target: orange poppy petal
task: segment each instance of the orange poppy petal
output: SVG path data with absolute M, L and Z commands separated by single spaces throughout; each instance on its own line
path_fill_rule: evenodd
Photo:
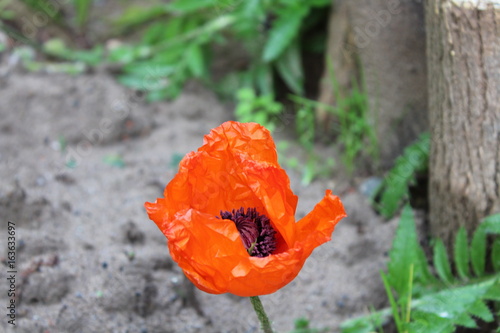
M 173 260 L 177 262 L 189 279 L 200 289 L 206 292 L 217 294 L 228 292 L 240 296 L 252 296 L 268 294 L 276 291 L 293 280 L 300 270 L 305 260 L 301 248 L 291 249 L 285 252 L 263 258 L 250 257 L 245 249 L 233 221 L 217 219 L 213 216 L 190 209 L 176 214 L 175 219 L 169 223 L 161 213 L 164 202 L 159 200 L 159 203 L 147 203 L 146 208 L 151 219 L 155 220 L 167 238 L 170 252 Z
M 332 190 L 326 190 L 324 198 L 316 205 L 312 211 L 299 221 L 297 223 L 297 232 L 300 238 L 298 241 L 304 249 L 303 256 L 308 257 L 315 248 L 331 239 L 331 235 L 334 230 L 337 223 L 343 218 L 347 216 L 340 198 L 332 194 Z
M 167 209 L 170 215 L 180 210 L 191 208 L 204 213 L 208 213 L 214 216 L 219 215 L 221 210 L 230 210 L 242 207 L 254 207 L 262 209 L 258 199 L 248 185 L 246 177 L 241 167 L 235 160 L 235 156 L 230 152 L 221 152 L 217 157 L 206 152 L 197 152 L 188 154 L 181 163 L 178 173 L 167 186 L 165 190 L 164 195 L 168 203 Z
M 146 202 L 145 205 L 146 210 L 150 219 L 157 225 L 159 229 L 162 230 L 166 227 L 163 225 L 169 221 L 166 199 L 158 198 L 154 203 Z
M 193 210 L 189 210 L 177 216 L 176 220 L 172 222 L 172 228 L 165 232 L 168 238 L 168 242 L 172 257 L 183 270 L 188 278 L 199 288 L 207 292 L 217 294 L 228 292 L 240 296 L 252 296 L 268 294 L 276 291 L 293 280 L 300 270 L 304 262 L 302 253 L 302 249 L 293 249 L 277 255 L 271 255 L 264 258 L 250 257 L 247 253 L 232 221 L 219 220 Z
M 201 289 L 211 293 L 223 293 L 227 292 L 228 277 L 231 273 L 231 267 L 242 258 L 247 258 L 248 254 L 241 240 L 235 225 L 232 221 L 218 219 L 213 216 L 190 209 L 179 213 L 173 221 L 163 231 L 167 237 L 171 256 L 183 270 L 187 277 Z
M 218 151 L 223 151 L 230 150 L 234 152 L 247 154 L 250 159 L 257 161 L 264 161 L 278 166 L 278 159 L 275 145 L 270 133 L 266 128 L 256 123 L 241 123 L 233 121 L 227 121 L 218 127 L 211 130 L 210 134 L 204 136 L 204 145 L 197 150 L 200 151 L 206 151 L 212 154 Z
M 199 288 L 207 292 L 217 294 L 229 292 L 239 296 L 252 296 L 268 294 L 276 291 L 292 280 L 298 273 L 303 264 L 301 250 L 292 250 L 281 254 L 268 256 L 264 258 L 250 257 L 245 249 L 233 222 L 228 220 L 221 220 L 194 210 L 188 210 L 176 215 L 176 219 L 167 225 L 163 232 L 167 237 L 171 256 L 179 265 L 190 280 Z
M 262 258 L 252 257 L 248 257 L 233 268 L 231 279 L 228 285 L 228 292 L 242 297 L 249 296 L 266 295 L 277 291 L 289 283 L 296 277 L 303 265 L 301 250 L 292 249 L 286 252 Z
M 246 177 L 247 183 L 253 192 L 263 205 L 265 210 L 262 213 L 266 214 L 270 219 L 273 227 L 277 230 L 287 244 L 286 248 L 292 247 L 296 240 L 295 212 L 298 198 L 293 193 L 290 187 L 290 181 L 284 169 L 265 163 L 260 163 L 250 160 L 243 159 L 239 162 Z M 279 246 L 276 252 L 281 252 L 284 248 Z

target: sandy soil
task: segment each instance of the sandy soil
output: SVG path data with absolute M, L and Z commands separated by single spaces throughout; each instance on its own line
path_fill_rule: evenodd
M 169 256 L 165 238 L 145 213 L 143 203 L 161 196 L 164 187 L 175 173 L 178 158 L 202 145 L 203 134 L 231 117 L 231 110 L 219 102 L 212 93 L 193 84 L 175 101 L 146 105 L 138 95 L 120 86 L 106 73 L 75 77 L 61 75 L 29 74 L 17 72 L 0 76 L 0 214 L 2 222 L 0 257 L 2 261 L 0 302 L 2 310 L 0 332 L 134 332 L 147 333 L 174 332 L 259 332 L 258 323 L 249 300 L 231 295 L 210 295 L 193 288 Z M 296 318 L 307 317 L 315 327 L 335 332 L 343 320 L 366 312 L 369 305 L 380 306 L 385 299 L 378 271 L 384 267 L 396 221 L 384 222 L 376 216 L 363 197 L 340 176 L 302 186 L 299 175 L 290 170 L 292 186 L 299 199 L 297 218 L 304 216 L 323 196 L 325 189 L 330 188 L 342 198 L 349 216 L 339 224 L 330 242 L 316 249 L 297 278 L 278 292 L 261 298 L 278 332 L 289 332 Z M 17 247 L 15 264 L 17 303 L 16 330 L 6 320 L 7 290 L 6 242 L 8 221 L 15 222 Z

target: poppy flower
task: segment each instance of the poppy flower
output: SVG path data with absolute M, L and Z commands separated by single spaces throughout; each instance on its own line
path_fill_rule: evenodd
M 276 148 L 270 133 L 259 124 L 227 121 L 205 136 L 203 145 L 195 152 L 188 153 L 180 163 L 178 173 L 165 188 L 164 197 L 145 205 L 148 214 L 168 239 L 168 246 L 172 257 L 182 269 L 187 277 L 200 289 L 208 293 L 219 294 L 228 292 L 240 296 L 254 296 L 272 293 L 289 283 L 297 276 L 305 261 L 315 248 L 329 240 L 336 224 L 346 215 L 340 199 L 329 190 L 311 212 L 297 222 L 294 217 L 298 198 L 291 190 L 288 176 L 278 163 Z

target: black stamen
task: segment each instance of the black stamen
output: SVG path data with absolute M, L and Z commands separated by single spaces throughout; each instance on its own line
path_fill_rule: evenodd
M 276 241 L 275 236 L 276 232 L 271 225 L 268 217 L 264 215 L 260 215 L 255 208 L 247 208 L 247 212 L 243 207 L 237 210 L 233 209 L 232 212 L 226 211 L 221 211 L 219 216 L 223 219 L 228 219 L 234 222 L 241 236 L 241 238 L 245 247 L 251 256 L 261 257 L 265 257 L 271 254 L 276 248 Z

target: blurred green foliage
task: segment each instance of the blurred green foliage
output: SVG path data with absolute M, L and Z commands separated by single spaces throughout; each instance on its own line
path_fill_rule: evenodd
M 68 45 L 68 39 L 58 35 L 37 46 L 50 60 L 59 60 L 57 64 L 33 58 L 25 60 L 25 66 L 30 70 L 48 69 L 53 72 L 79 74 L 93 67 L 104 66 L 117 74 L 118 81 L 128 87 L 144 92 L 148 102 L 174 98 L 179 95 L 188 80 L 196 79 L 236 102 L 235 116 L 238 120 L 258 122 L 270 129 L 283 128 L 294 128 L 299 142 L 310 153 L 317 138 L 315 111 L 320 104 L 306 97 L 305 78 L 307 65 L 303 54 L 322 54 L 326 48 L 326 22 L 332 0 L 174 0 L 166 3 L 153 1 L 142 4 L 122 2 L 122 13 L 108 22 L 109 32 L 107 39 L 93 44 L 86 37 L 97 3 L 91 0 L 73 0 L 67 4 L 71 9 L 55 8 L 49 15 L 53 23 L 72 33 L 74 42 L 83 39 L 83 44 Z M 337 106 L 325 106 L 337 121 L 330 137 L 336 138 L 343 152 L 342 160 L 352 174 L 358 157 L 364 154 L 376 160 L 378 152 L 376 139 L 367 118 L 367 96 L 356 86 L 349 93 L 340 96 L 334 75 L 330 72 Z M 310 157 L 304 168 L 305 184 L 321 173 L 316 166 L 318 158 L 309 153 Z M 231 65 L 224 69 L 221 78 L 214 68 L 219 61 L 225 64 L 228 53 L 241 57 L 239 66 Z M 44 2 L 29 0 L 21 1 L 35 11 L 48 12 Z M 11 0 L 0 0 L 0 8 Z
M 144 6 L 130 4 L 121 16 L 114 20 L 112 29 L 117 37 L 129 35 L 139 32 L 139 40 L 128 40 L 112 48 L 106 55 L 99 46 L 89 51 L 75 51 L 63 45 L 58 45 L 56 53 L 53 47 L 43 48 L 52 56 L 71 61 L 82 61 L 89 64 L 108 63 L 119 65 L 121 69 L 120 82 L 130 87 L 145 91 L 149 101 L 177 97 L 187 79 L 195 78 L 207 83 L 212 82 L 211 67 L 216 56 L 214 52 L 214 46 L 225 46 L 243 48 L 248 55 L 248 63 L 243 69 L 231 71 L 224 80 L 229 83 L 231 94 L 243 87 L 252 88 L 260 95 L 274 94 L 276 73 L 295 94 L 304 94 L 301 52 L 304 46 L 321 51 L 324 41 L 325 33 L 320 33 L 314 38 L 308 38 L 307 44 L 302 41 L 303 35 L 318 19 L 330 5 L 330 0 L 316 0 L 305 2 L 298 0 L 248 0 L 175 0 L 168 3 L 156 3 Z M 73 0 L 74 24 L 80 32 L 84 32 L 92 6 L 92 0 Z M 37 11 L 45 11 L 42 1 L 22 0 L 25 4 Z M 49 17 L 59 25 L 66 26 L 60 10 Z
M 0 0 L 0 20 L 2 20 L 13 19 L 15 16 L 15 12 L 11 10 L 8 9 L 8 5 L 10 4 L 12 0 Z
M 237 97 L 238 103 L 235 110 L 235 115 L 240 122 L 256 122 L 267 128 L 270 132 L 274 131 L 279 121 L 279 117 L 282 113 L 283 109 L 283 105 L 275 100 L 275 98 L 271 95 L 262 95 L 258 96 L 252 88 L 242 88 L 237 93 Z
M 310 326 L 310 322 L 307 318 L 303 317 L 295 320 L 294 325 L 294 329 L 288 333 L 320 333 L 327 332 L 330 330 L 327 328 L 321 329 L 311 328 Z
M 324 44 L 325 33 L 318 33 L 315 38 L 308 38 L 307 44 L 302 41 L 303 35 L 318 19 L 331 4 L 331 0 L 316 0 L 305 2 L 298 0 L 248 0 L 175 0 L 170 2 L 150 2 L 143 5 L 131 3 L 123 10 L 123 14 L 113 21 L 110 29 L 115 37 L 126 40 L 123 44 L 116 46 L 107 54 L 95 50 L 91 51 L 91 64 L 102 63 L 115 63 L 122 68 L 121 82 L 136 89 L 146 91 L 149 100 L 177 97 L 187 79 L 195 78 L 207 82 L 211 80 L 211 66 L 214 60 L 213 47 L 227 44 L 231 40 L 234 47 L 243 48 L 248 55 L 249 63 L 242 69 L 229 73 L 232 93 L 242 87 L 251 87 L 260 94 L 274 94 L 274 78 L 276 73 L 294 93 L 303 94 L 303 72 L 301 60 L 302 46 L 321 51 Z M 93 0 L 71 0 L 73 16 L 69 21 L 61 6 L 49 6 L 43 1 L 21 0 L 35 12 L 43 13 L 55 24 L 80 36 L 85 34 L 93 5 Z M 89 57 L 84 50 L 76 51 L 64 46 L 66 52 L 48 53 L 53 56 L 72 61 L 86 61 Z M 12 18 L 14 12 L 2 10 L 1 19 Z M 12 0 L 1 0 L 0 8 L 6 7 Z M 138 40 L 125 38 L 136 33 L 140 36 Z
M 250 88 L 262 95 L 275 95 L 274 74 L 277 72 L 290 89 L 297 93 L 303 93 L 303 73 L 301 60 L 300 39 L 313 9 L 329 7 L 330 1 L 318 1 L 304 2 L 297 0 L 265 1 L 258 0 L 242 1 L 225 1 L 207 0 L 203 1 L 177 0 L 166 5 L 160 4 L 147 9 L 132 7 L 116 22 L 117 28 L 123 30 L 135 26 L 148 25 L 139 43 L 116 48 L 111 56 L 111 60 L 123 63 L 124 71 L 121 81 L 129 86 L 148 91 L 149 100 L 176 97 L 187 79 L 196 78 L 206 82 L 211 80 L 210 68 L 215 56 L 212 47 L 228 45 L 230 40 L 233 47 L 242 47 L 248 55 L 249 62 L 244 69 L 230 72 L 220 86 L 228 85 L 232 94 L 239 89 L 245 87 Z M 145 80 L 157 82 L 145 85 Z
M 420 245 L 411 208 L 407 205 L 402 213 L 390 253 L 386 272 L 380 273 L 388 296 L 390 307 L 359 318 L 348 320 L 341 325 L 341 333 L 355 333 L 382 332 L 383 325 L 393 319 L 398 333 L 454 332 L 458 326 L 469 328 L 478 328 L 478 320 L 488 323 L 500 320 L 498 309 L 500 305 L 500 257 L 498 245 L 492 246 L 489 254 L 487 250 L 488 237 L 496 236 L 493 244 L 500 244 L 500 214 L 492 215 L 484 219 L 474 233 L 469 245 L 466 230 L 462 227 L 456 235 L 453 250 L 453 259 L 449 258 L 442 240 L 434 239 L 432 261 L 428 261 L 423 249 Z M 488 260 L 491 260 L 491 270 L 486 269 Z

